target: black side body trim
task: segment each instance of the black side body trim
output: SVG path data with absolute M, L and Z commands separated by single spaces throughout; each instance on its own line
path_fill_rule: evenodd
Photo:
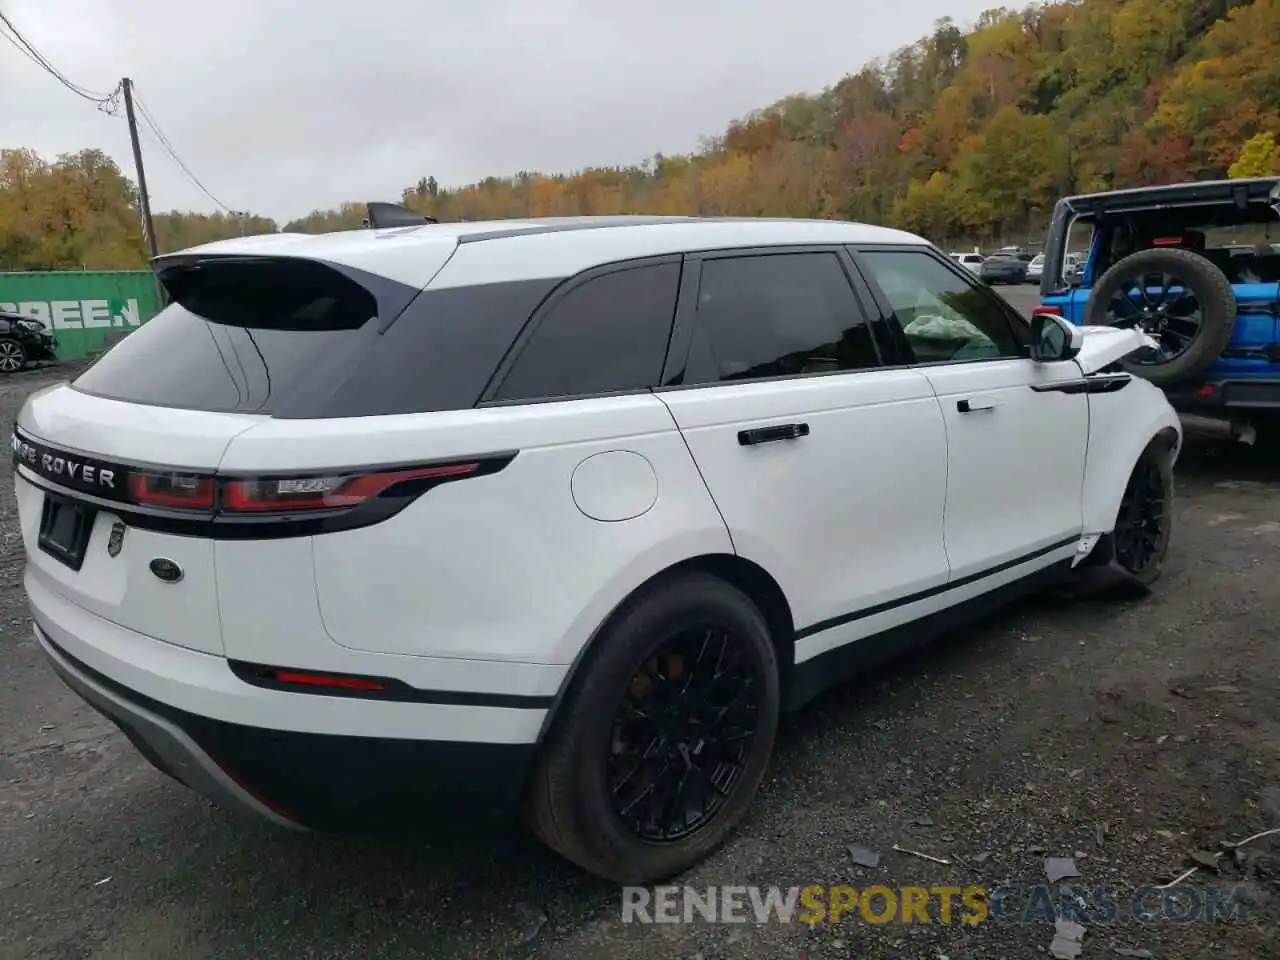
M 1056 392 L 1074 395 L 1083 394 L 1100 394 L 1113 393 L 1123 389 L 1133 380 L 1129 374 L 1114 374 L 1112 375 L 1097 375 L 1051 384 L 1031 384 L 1030 389 L 1037 393 L 1049 393 Z
M 353 699 L 442 705 L 544 710 L 550 707 L 554 699 L 554 695 L 531 695 L 465 691 L 428 690 L 412 686 L 397 679 L 360 674 L 360 678 L 383 684 L 384 690 L 372 691 L 335 687 L 302 685 L 278 681 L 273 677 L 276 671 L 302 673 L 319 677 L 343 677 L 351 675 L 296 667 L 276 667 L 228 659 L 228 666 L 238 679 L 255 687 L 305 696 L 320 696 Z
M 921 646 L 949 631 L 995 612 L 1016 600 L 1057 584 L 1070 573 L 1072 559 L 1068 558 L 1021 579 L 923 618 L 833 649 L 796 665 L 793 669 L 785 703 L 786 711 L 798 710 L 826 689 L 843 682 L 856 674 Z
M 1079 542 L 1079 536 L 1072 536 L 995 566 L 947 583 L 853 612 L 824 620 L 796 631 L 797 640 L 861 619 L 945 593 L 1036 559 Z

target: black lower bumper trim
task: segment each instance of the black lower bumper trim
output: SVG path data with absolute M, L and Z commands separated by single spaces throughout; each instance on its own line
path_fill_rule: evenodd
M 452 814 L 465 815 L 468 824 L 485 815 L 507 820 L 518 814 L 536 745 L 382 738 L 279 731 L 225 722 L 196 715 L 132 691 L 80 662 L 50 640 L 42 630 L 41 640 L 51 648 L 54 668 L 82 698 L 118 726 L 157 769 L 217 801 L 265 809 L 279 819 L 320 830 L 365 832 L 429 827 L 433 819 Z
M 1280 412 L 1280 378 L 1274 379 L 1233 379 L 1205 382 L 1194 387 L 1169 389 L 1165 391 L 1170 403 L 1178 410 L 1187 412 L 1204 411 L 1254 410 L 1265 412 Z

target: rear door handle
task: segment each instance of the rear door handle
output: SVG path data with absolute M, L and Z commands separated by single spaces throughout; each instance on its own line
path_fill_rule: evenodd
M 993 410 L 1001 404 L 998 398 L 986 396 L 987 397 L 977 397 L 962 399 L 957 401 L 957 410 L 961 413 L 967 413 Z
M 809 426 L 805 423 L 794 423 L 755 428 L 738 432 L 738 441 L 740 445 L 748 446 L 777 441 L 798 439 L 809 435 Z

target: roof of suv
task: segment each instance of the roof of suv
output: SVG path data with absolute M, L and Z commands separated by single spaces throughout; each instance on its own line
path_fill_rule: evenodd
M 325 234 L 271 234 L 218 241 L 156 258 L 157 267 L 207 256 L 295 257 L 341 264 L 421 288 L 436 278 L 435 286 L 445 287 L 570 276 L 596 265 L 628 259 L 705 250 L 780 245 L 871 243 L 926 246 L 927 241 L 910 233 L 864 224 L 824 220 L 620 216 L 612 217 L 579 217 L 448 223 L 378 229 L 361 229 Z M 467 257 L 453 256 L 465 246 Z
M 1064 197 L 1059 203 L 1078 213 L 1102 213 L 1159 206 L 1174 206 L 1232 202 L 1275 202 L 1280 196 L 1280 176 L 1217 181 L 1198 181 L 1133 188 Z

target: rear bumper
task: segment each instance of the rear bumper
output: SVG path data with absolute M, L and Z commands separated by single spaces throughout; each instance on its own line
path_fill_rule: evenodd
M 253 813 L 283 827 L 329 830 L 362 830 L 429 826 L 431 820 L 449 815 L 512 817 L 518 814 L 535 744 L 501 744 L 309 734 L 252 727 L 202 717 L 135 693 L 88 667 L 57 646 L 37 624 L 35 635 L 57 675 L 92 707 L 114 723 L 155 768 L 224 807 Z
M 425 827 L 442 816 L 460 813 L 470 822 L 483 813 L 508 818 L 518 811 L 546 712 L 542 709 L 393 701 L 265 689 L 241 680 L 222 657 L 190 650 L 132 632 L 78 607 L 29 574 L 26 581 L 38 641 L 58 675 L 91 706 L 116 724 L 155 767 L 222 806 L 250 811 L 276 823 L 330 830 Z
M 1166 395 L 1176 410 L 1187 412 L 1217 412 L 1222 413 L 1235 410 L 1241 411 L 1280 412 L 1280 378 L 1241 378 L 1212 380 L 1190 388 L 1175 388 L 1166 391 Z

